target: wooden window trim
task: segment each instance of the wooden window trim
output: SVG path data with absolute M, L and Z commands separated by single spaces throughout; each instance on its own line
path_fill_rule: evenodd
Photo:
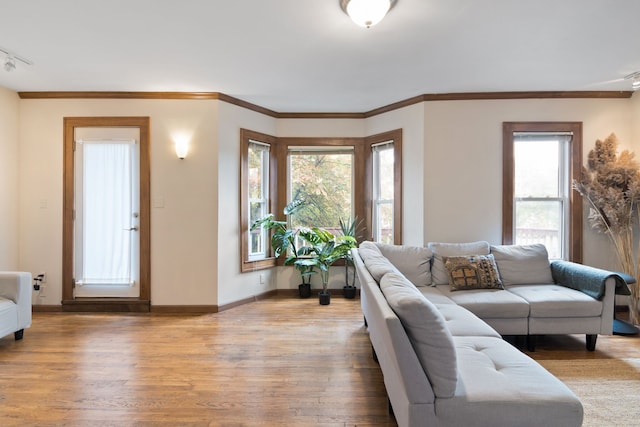
M 582 122 L 503 122 L 503 179 L 502 244 L 513 244 L 513 223 L 514 167 L 513 132 L 573 132 L 570 153 L 571 157 L 569 174 L 571 183 L 575 179 L 579 179 L 582 168 Z M 582 262 L 583 234 L 583 205 L 582 198 L 577 191 L 570 190 L 569 197 L 570 203 L 569 256 L 569 260 L 576 262 Z
M 249 140 L 254 140 L 270 144 L 270 211 L 275 214 L 276 219 L 282 219 L 282 213 L 287 203 L 287 192 L 288 178 L 287 161 L 289 146 L 326 146 L 331 147 L 352 146 L 354 150 L 354 215 L 360 219 L 365 219 L 363 235 L 364 240 L 371 240 L 372 228 L 371 218 L 372 196 L 372 163 L 371 146 L 376 143 L 394 140 L 394 244 L 402 244 L 402 128 L 362 138 L 354 137 L 337 138 L 327 137 L 278 137 L 240 128 L 241 159 L 240 174 L 240 222 L 241 254 L 241 272 L 246 272 L 269 268 L 282 264 L 284 260 L 271 257 L 260 260 L 248 261 L 248 207 L 245 202 L 248 197 L 248 152 Z M 273 253 L 269 245 L 269 252 Z
M 402 129 L 390 131 L 370 136 L 364 139 L 368 152 L 366 156 L 365 177 L 363 179 L 366 183 L 365 195 L 366 225 L 368 239 L 373 240 L 372 232 L 373 228 L 372 219 L 372 197 L 373 191 L 372 187 L 373 165 L 372 146 L 376 144 L 392 140 L 394 145 L 394 244 L 401 245 L 403 240 L 402 219 L 403 210 L 402 183 Z
M 270 268 L 276 266 L 276 259 L 272 256 L 266 257 L 262 259 L 253 260 L 249 260 L 249 256 L 248 237 L 250 225 L 248 222 L 249 214 L 247 201 L 249 193 L 248 182 L 248 162 L 249 142 L 253 140 L 265 143 L 270 145 L 269 166 L 269 208 L 270 212 L 278 212 L 275 204 L 276 196 L 276 188 L 277 166 L 276 157 L 274 153 L 277 149 L 277 137 L 245 129 L 240 129 L 241 156 L 240 179 L 240 200 L 241 272 L 247 272 Z M 271 253 L 271 245 L 267 241 L 267 253 Z

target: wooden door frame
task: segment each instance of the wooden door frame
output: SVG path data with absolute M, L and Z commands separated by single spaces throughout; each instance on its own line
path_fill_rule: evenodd
M 150 131 L 150 117 L 64 117 L 63 193 L 63 236 L 62 307 L 63 311 L 125 311 L 146 312 L 150 311 Z M 82 127 L 138 127 L 140 134 L 140 222 L 139 226 L 140 234 L 140 296 L 136 298 L 74 298 L 73 293 L 75 282 L 73 269 L 74 223 L 74 140 L 75 128 Z

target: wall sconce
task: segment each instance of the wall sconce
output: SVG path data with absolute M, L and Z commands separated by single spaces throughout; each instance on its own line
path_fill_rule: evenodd
M 189 149 L 189 138 L 185 135 L 174 136 L 174 140 L 175 150 L 176 154 L 179 159 L 184 159 L 188 153 Z

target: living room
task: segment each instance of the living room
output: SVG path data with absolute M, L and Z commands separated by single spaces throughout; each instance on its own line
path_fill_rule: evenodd
M 500 91 L 495 81 L 483 87 L 470 84 L 435 86 L 417 85 L 415 90 L 377 96 L 371 86 L 352 94 L 353 104 L 319 100 L 316 108 L 305 94 L 298 109 L 276 97 L 249 96 L 252 88 L 196 86 L 187 81 L 164 88 L 160 83 L 130 87 L 117 86 L 117 77 L 103 84 L 100 80 L 80 87 L 50 81 L 38 69 L 51 66 L 29 50 L 39 42 L 19 43 L 24 34 L 15 22 L 0 29 L 0 47 L 10 48 L 34 62 L 30 65 L 19 64 L 11 73 L 2 71 L 0 94 L 0 269 L 47 273 L 46 291 L 33 296 L 34 311 L 60 311 L 63 297 L 64 119 L 70 117 L 149 117 L 150 127 L 150 311 L 213 313 L 297 286 L 294 269 L 284 267 L 241 273 L 240 223 L 240 128 L 280 137 L 361 138 L 397 129 L 402 129 L 403 159 L 402 244 L 420 246 L 429 241 L 460 242 L 483 240 L 495 243 L 502 242 L 502 123 L 507 122 L 582 122 L 583 159 L 597 141 L 615 132 L 621 144 L 620 149 L 640 150 L 640 97 L 623 77 L 640 68 L 633 40 L 639 40 L 635 23 L 615 26 L 621 33 L 609 43 L 627 40 L 625 48 L 603 44 L 582 67 L 604 62 L 609 49 L 628 53 L 617 57 L 608 75 L 576 85 L 523 87 L 517 84 Z M 616 271 L 616 260 L 607 237 L 592 230 L 585 220 L 583 234 L 583 264 Z M 594 1 L 578 14 L 589 23 L 580 27 L 585 34 L 599 33 L 599 20 L 627 22 L 639 6 L 629 2 L 604 17 L 597 13 L 603 2 Z M 400 0 L 386 19 L 397 27 L 414 23 L 403 8 L 419 7 L 416 1 Z M 190 134 L 188 155 L 182 160 L 176 156 L 174 146 L 177 131 Z M 29 6 L 2 6 L 9 16 L 19 16 L 18 21 L 29 21 Z M 379 43 L 393 30 L 382 26 L 369 28 Z M 468 61 L 467 65 L 498 61 L 498 55 Z M 474 69 L 445 70 L 458 76 L 474 74 Z M 59 61 L 83 53 L 66 51 L 55 55 Z M 327 9 L 336 8 L 334 19 L 345 18 L 336 0 Z M 37 20 L 49 34 L 45 13 L 39 11 Z M 349 37 L 354 45 L 368 34 L 361 32 Z M 622 80 L 612 85 L 590 86 L 603 80 Z M 70 39 L 64 38 L 47 49 L 55 51 Z M 67 28 L 73 25 L 56 11 L 55 15 Z M 476 8 L 465 1 L 467 20 Z M 518 71 L 526 78 L 527 66 L 513 66 Z M 341 32 L 354 23 L 336 23 Z M 393 22 L 394 13 L 408 21 Z M 457 55 L 472 55 L 470 47 Z M 215 39 L 207 32 L 197 38 Z M 495 2 L 495 7 L 507 7 L 506 2 Z M 563 82 L 574 80 L 575 75 L 565 76 Z M 25 75 L 36 80 L 28 86 Z M 439 2 L 427 2 L 435 10 Z M 524 12 L 513 11 L 512 18 Z M 170 61 L 171 51 L 163 56 Z

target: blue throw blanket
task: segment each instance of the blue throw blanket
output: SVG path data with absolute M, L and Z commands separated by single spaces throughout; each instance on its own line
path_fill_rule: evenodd
M 608 278 L 613 277 L 616 282 L 616 294 L 621 295 L 631 295 L 626 282 L 620 275 L 609 271 L 566 261 L 553 261 L 551 264 L 552 275 L 555 283 L 563 285 L 580 291 L 596 299 L 600 299 L 604 296 L 605 290 L 605 283 Z

